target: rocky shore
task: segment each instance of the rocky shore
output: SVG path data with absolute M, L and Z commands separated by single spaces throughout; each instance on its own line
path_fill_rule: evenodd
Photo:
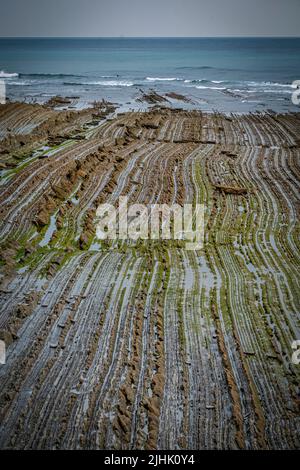
M 68 108 L 73 98 L 52 100 L 45 105 L 14 103 L 0 106 L 0 242 L 1 248 L 0 337 L 7 345 L 7 363 L 0 366 L 0 448 L 29 449 L 278 449 L 299 448 L 299 367 L 291 362 L 291 343 L 299 337 L 299 197 L 300 115 L 271 113 L 240 115 L 170 109 L 164 105 L 170 99 L 185 100 L 184 96 L 172 93 L 162 97 L 154 93 L 142 94 L 140 100 L 154 106 L 146 112 L 117 113 L 114 104 L 102 101 L 87 109 L 77 111 Z M 202 251 L 187 251 L 180 240 L 98 241 L 95 232 L 95 213 L 100 202 L 116 204 L 120 196 L 128 196 L 131 203 L 205 204 L 205 243 Z

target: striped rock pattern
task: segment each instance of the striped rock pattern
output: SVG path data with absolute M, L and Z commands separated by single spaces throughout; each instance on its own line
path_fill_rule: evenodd
M 228 116 L 166 109 L 155 109 L 148 112 L 121 114 L 102 120 L 97 127 L 81 129 L 81 139 L 71 137 L 47 150 L 23 156 L 17 166 L 3 170 L 0 181 L 2 282 L 0 306 L 0 330 L 8 345 L 6 365 L 0 367 L 0 447 L 22 449 L 276 449 L 299 448 L 299 367 L 291 362 L 291 343 L 299 337 L 299 197 L 300 115 L 261 114 Z M 130 203 L 203 203 L 205 207 L 205 243 L 202 251 L 187 251 L 183 242 L 174 240 L 98 241 L 95 235 L 95 214 L 98 204 L 105 202 L 116 204 L 119 197 L 127 195 Z M 16 133 L 33 132 L 37 124 L 36 113 L 0 113 L 0 129 L 3 136 L 8 124 Z

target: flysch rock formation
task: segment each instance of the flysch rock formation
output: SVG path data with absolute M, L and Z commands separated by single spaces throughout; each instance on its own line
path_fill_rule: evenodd
M 107 104 L 81 111 L 58 110 L 50 106 L 11 103 L 0 107 L 1 222 L 0 231 L 1 255 L 0 335 L 7 345 L 7 363 L 0 366 L 0 449 L 299 449 L 299 367 L 291 362 L 292 342 L 299 337 L 299 192 L 300 114 L 221 115 L 156 107 L 146 112 L 113 113 L 112 105 Z M 131 203 L 201 203 L 205 205 L 205 239 L 202 251 L 188 251 L 181 240 L 130 240 L 98 241 L 95 232 L 96 209 L 103 201 L 116 205 L 120 196 L 127 196 Z

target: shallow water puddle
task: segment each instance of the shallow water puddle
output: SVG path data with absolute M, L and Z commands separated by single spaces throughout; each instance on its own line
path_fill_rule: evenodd
M 47 246 L 49 243 L 55 230 L 57 229 L 56 222 L 56 218 L 58 211 L 56 211 L 50 218 L 50 223 L 47 229 L 43 239 L 40 241 L 39 246 L 42 247 Z

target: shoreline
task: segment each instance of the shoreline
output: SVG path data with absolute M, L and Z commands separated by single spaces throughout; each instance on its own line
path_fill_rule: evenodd
M 45 104 L 35 103 L 28 103 L 24 101 L 9 101 L 5 104 L 0 104 L 0 116 L 2 124 L 0 130 L 0 149 L 1 155 L 8 155 L 18 148 L 22 154 L 34 149 L 38 141 L 42 144 L 47 144 L 49 138 L 55 140 L 57 134 L 62 130 L 65 135 L 60 138 L 66 140 L 75 136 L 77 132 L 81 133 L 88 128 L 92 129 L 102 124 L 105 119 L 114 119 L 124 115 L 145 114 L 155 112 L 170 113 L 194 116 L 219 116 L 226 119 L 231 117 L 244 119 L 251 116 L 262 117 L 296 117 L 300 116 L 300 111 L 279 113 L 271 109 L 262 111 L 244 113 L 233 112 L 205 111 L 200 108 L 196 109 L 186 109 L 179 106 L 168 106 L 175 103 L 167 102 L 166 97 L 176 98 L 179 104 L 190 100 L 186 96 L 170 92 L 163 96 L 152 90 L 140 97 L 140 102 L 145 103 L 146 107 L 136 110 L 123 111 L 122 105 L 104 100 L 89 102 L 87 107 L 79 108 L 75 107 L 77 97 L 52 96 Z M 18 116 L 23 113 L 26 125 L 22 128 L 22 120 Z M 6 122 L 5 113 L 11 114 Z M 14 122 L 14 113 L 16 113 L 16 122 Z M 76 129 L 77 119 L 78 125 Z

